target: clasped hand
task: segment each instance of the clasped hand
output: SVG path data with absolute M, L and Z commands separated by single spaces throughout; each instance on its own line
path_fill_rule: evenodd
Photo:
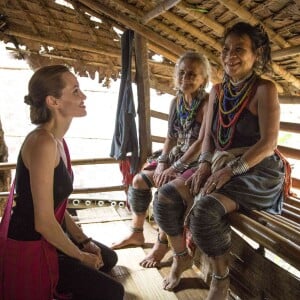
M 232 172 L 231 168 L 227 166 L 211 174 L 211 169 L 210 165 L 206 164 L 201 164 L 195 173 L 186 181 L 186 185 L 190 185 L 190 190 L 191 194 L 195 196 L 200 193 L 204 195 L 211 193 L 215 190 L 220 188 L 230 180 L 232 176 Z
M 101 249 L 92 241 L 88 242 L 90 243 L 85 244 L 82 250 L 86 255 L 84 257 L 83 263 L 85 263 L 90 266 L 96 269 L 102 268 L 104 264 L 103 261 L 101 254 Z

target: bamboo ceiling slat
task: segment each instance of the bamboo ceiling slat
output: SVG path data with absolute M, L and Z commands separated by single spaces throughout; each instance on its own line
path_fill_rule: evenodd
M 176 7 L 179 9 L 192 16 L 199 21 L 208 27 L 212 29 L 217 36 L 222 37 L 224 32 L 224 27 L 217 22 L 212 19 L 204 13 L 198 12 L 187 6 L 182 3 L 179 3 Z
M 178 3 L 182 1 L 180 0 L 168 0 L 164 1 L 150 11 L 145 14 L 142 20 L 142 23 L 146 24 L 148 22 L 152 19 L 160 15 L 164 12 L 165 12 L 174 6 Z
M 275 51 L 272 52 L 272 58 L 275 59 L 279 59 L 283 57 L 286 57 L 298 55 L 300 56 L 300 45 L 296 46 L 294 46 L 290 47 Z
M 201 41 L 209 45 L 220 52 L 222 45 L 215 40 L 215 39 L 208 36 L 204 34 L 197 28 L 193 26 L 189 23 L 178 17 L 169 12 L 165 12 L 162 16 L 171 22 L 175 24 L 183 30 L 196 37 Z

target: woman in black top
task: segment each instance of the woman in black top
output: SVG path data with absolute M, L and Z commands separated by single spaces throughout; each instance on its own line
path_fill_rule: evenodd
M 32 123 L 38 126 L 28 134 L 21 148 L 16 169 L 16 204 L 14 208 L 9 227 L 8 237 L 17 240 L 38 240 L 42 237 L 58 249 L 59 279 L 57 290 L 62 293 L 72 294 L 72 299 L 98 299 L 123 299 L 124 290 L 123 286 L 103 272 L 110 271 L 117 261 L 117 254 L 107 247 L 87 237 L 75 223 L 66 210 L 64 216 L 64 229 L 54 216 L 54 210 L 69 196 L 73 189 L 72 184 L 73 180 L 71 171 L 68 167 L 68 156 L 64 140 L 64 136 L 68 129 L 74 117 L 81 117 L 86 115 L 85 101 L 86 97 L 80 89 L 76 78 L 67 67 L 60 65 L 54 65 L 41 68 L 35 72 L 29 82 L 29 92 L 25 99 L 25 103 L 30 105 L 30 115 Z

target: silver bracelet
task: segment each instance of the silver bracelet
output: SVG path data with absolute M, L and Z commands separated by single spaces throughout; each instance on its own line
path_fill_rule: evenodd
M 160 163 L 169 163 L 169 155 L 167 154 L 162 154 L 157 158 L 157 162 Z
M 227 164 L 232 170 L 233 175 L 240 175 L 245 173 L 250 169 L 249 166 L 245 160 L 241 157 L 240 157 L 231 161 Z
M 176 171 L 181 173 L 184 172 L 187 168 L 188 170 L 189 164 L 184 164 L 181 160 L 180 158 L 179 160 L 175 161 L 172 166 Z
M 198 161 L 199 164 L 205 162 L 209 163 L 210 165 L 212 162 L 212 158 L 213 156 L 211 152 L 209 151 L 202 153 L 199 158 Z

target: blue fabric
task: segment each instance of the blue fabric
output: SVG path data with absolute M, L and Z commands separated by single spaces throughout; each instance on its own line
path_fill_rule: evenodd
M 134 32 L 131 30 L 126 30 L 123 34 L 121 39 L 122 49 L 122 71 L 118 102 L 115 125 L 115 130 L 112 142 L 110 156 L 118 160 L 123 160 L 127 159 L 129 152 L 131 156 L 130 163 L 130 173 L 135 174 L 138 170 L 139 156 L 138 149 L 137 128 L 136 130 L 135 117 L 136 115 L 134 102 L 131 81 L 131 71 L 132 49 L 132 44 L 134 36 Z

